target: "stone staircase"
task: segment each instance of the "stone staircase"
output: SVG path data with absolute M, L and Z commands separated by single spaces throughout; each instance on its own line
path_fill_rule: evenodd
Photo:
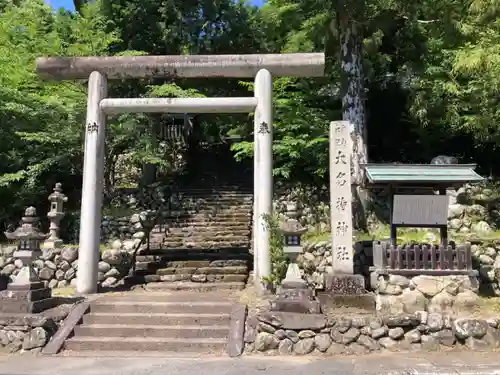
M 251 191 L 232 186 L 223 186 L 199 189 L 183 189 L 176 198 L 179 204 L 174 209 L 164 213 L 161 223 L 154 228 L 150 237 L 150 250 L 139 254 L 136 259 L 135 282 L 146 283 L 150 289 L 196 289 L 211 290 L 221 287 L 227 289 L 240 289 L 244 287 L 251 264 L 250 248 L 251 238 L 253 197 Z
M 132 291 L 114 295 L 105 295 L 91 302 L 89 312 L 83 316 L 81 324 L 75 326 L 72 337 L 66 340 L 63 347 L 64 352 L 87 352 L 91 351 L 106 352 L 136 352 L 141 351 L 156 352 L 199 353 L 224 354 L 227 345 L 232 306 L 234 302 L 227 293 L 215 292 L 202 293 L 190 292 L 154 292 Z

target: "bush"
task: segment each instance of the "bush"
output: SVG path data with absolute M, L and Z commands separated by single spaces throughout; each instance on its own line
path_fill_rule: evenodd
M 284 239 L 283 235 L 279 229 L 279 220 L 277 216 L 272 216 L 266 215 L 264 219 L 266 223 L 266 229 L 270 231 L 270 247 L 271 269 L 271 276 L 263 278 L 263 281 L 275 289 L 281 282 L 285 277 L 289 261 L 283 251 Z

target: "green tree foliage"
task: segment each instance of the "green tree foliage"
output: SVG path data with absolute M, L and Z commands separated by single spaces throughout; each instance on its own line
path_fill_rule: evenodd
M 55 178 L 74 184 L 81 176 L 81 153 L 82 145 L 81 128 L 84 123 L 86 92 L 84 85 L 75 82 L 53 83 L 44 81 L 34 72 L 34 62 L 36 57 L 47 55 L 67 55 L 72 56 L 99 55 L 105 53 L 109 44 L 116 39 L 115 35 L 104 31 L 105 20 L 96 7 L 90 5 L 83 8 L 81 16 L 64 12 L 56 13 L 41 0 L 28 0 L 6 4 L 0 16 L 0 182 L 0 199 L 11 204 L 0 207 L 0 217 L 6 217 L 8 213 L 16 212 L 18 205 L 35 204 L 35 197 L 47 192 Z
M 329 122 L 345 115 L 346 107 L 342 100 L 346 82 L 341 65 L 339 16 L 346 26 L 354 22 L 361 43 L 362 73 L 360 94 L 366 107 L 366 126 L 370 161 L 428 162 L 436 154 L 457 155 L 462 162 L 477 161 L 483 173 L 500 174 L 499 90 L 500 84 L 500 5 L 498 0 L 359 0 L 348 2 L 322 2 L 306 0 L 269 0 L 261 9 L 231 0 L 201 1 L 103 0 L 95 2 L 75 1 L 76 12 L 54 11 L 41 0 L 0 1 L 0 199 L 11 204 L 0 208 L 0 222 L 3 226 L 8 215 L 17 216 L 21 205 L 43 203 L 47 193 L 57 180 L 74 189 L 71 200 L 77 207 L 80 187 L 86 98 L 85 82 L 54 82 L 43 80 L 34 72 L 34 59 L 39 56 L 77 56 L 100 55 L 274 53 L 285 52 L 326 52 L 328 64 L 327 76 L 320 78 L 274 78 L 274 137 L 275 175 L 282 180 L 323 185 L 327 180 Z M 165 121 L 162 116 L 129 114 L 109 118 L 106 145 L 106 189 L 109 193 L 114 187 L 114 165 L 121 155 L 128 154 L 133 165 L 151 164 L 163 172 L 175 169 L 173 157 L 179 146 L 160 142 L 155 135 Z M 112 81 L 109 92 L 112 97 L 171 97 L 250 96 L 253 90 L 252 82 L 227 79 L 169 79 Z M 252 115 L 202 115 L 197 118 L 203 139 L 210 142 L 237 135 L 241 141 L 232 146 L 237 158 L 252 158 Z

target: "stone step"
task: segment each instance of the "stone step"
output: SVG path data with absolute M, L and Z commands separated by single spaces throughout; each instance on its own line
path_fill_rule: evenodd
M 165 291 L 152 291 L 136 290 L 125 292 L 102 295 L 97 301 L 102 302 L 124 301 L 139 302 L 174 302 L 178 303 L 207 302 L 219 301 L 219 303 L 230 303 L 234 302 L 236 297 L 227 294 L 224 290 L 204 293 L 199 293 L 195 291 L 173 291 L 169 290 Z
M 241 221 L 235 222 L 230 222 L 234 225 L 227 225 L 230 223 L 217 222 L 211 222 L 171 223 L 167 223 L 163 225 L 159 225 L 154 228 L 151 232 L 153 234 L 162 234 L 167 233 L 172 231 L 175 232 L 183 231 L 190 232 L 196 232 L 200 231 L 207 232 L 213 232 L 224 231 L 230 233 L 237 233 L 243 231 L 251 231 L 251 224 L 249 220 L 244 221 L 246 222 Z
M 238 229 L 219 227 L 221 228 L 213 227 L 199 227 L 195 228 L 193 227 L 175 228 L 176 227 L 167 229 L 167 234 L 170 235 L 184 235 L 182 236 L 198 234 L 211 235 L 225 235 L 246 236 L 250 236 L 252 230 L 248 229 Z
M 162 216 L 163 222 L 174 221 L 174 220 L 186 222 L 194 220 L 212 222 L 237 221 L 248 220 L 249 217 L 252 217 L 252 211 L 249 210 L 245 212 L 229 213 L 222 213 L 218 212 L 212 213 L 202 213 L 196 212 L 185 214 L 178 214 L 180 215 L 169 213 Z
M 247 250 L 243 253 L 226 254 L 220 254 L 216 252 L 208 253 L 210 252 L 197 253 L 193 251 L 187 254 L 181 252 L 171 251 L 173 252 L 165 251 L 163 252 L 147 255 L 138 255 L 136 261 L 141 263 L 158 262 L 166 267 L 208 267 L 243 266 L 247 266 L 250 259 L 250 257 Z
M 179 195 L 188 196 L 194 196 L 211 197 L 215 196 L 222 197 L 230 196 L 230 197 L 234 196 L 241 197 L 253 197 L 253 192 L 249 189 L 232 189 L 221 187 L 216 187 L 209 189 L 186 189 L 179 192 Z
M 246 274 L 183 274 L 179 273 L 171 274 L 160 274 L 157 270 L 156 274 L 160 279 L 148 278 L 151 280 L 167 282 L 172 282 L 191 281 L 197 283 L 223 283 L 242 282 L 246 282 L 248 275 Z
M 243 275 L 248 273 L 248 266 L 237 266 L 215 267 L 194 265 L 190 267 L 189 264 L 192 264 L 196 262 L 185 262 L 189 265 L 185 267 L 180 267 L 174 266 L 158 269 L 157 272 L 160 275 L 183 274 L 203 274 L 226 275 Z
M 235 220 L 227 221 L 211 221 L 192 219 L 187 220 L 183 220 L 168 222 L 162 225 L 158 225 L 153 228 L 153 231 L 159 228 L 163 230 L 170 228 L 186 228 L 190 227 L 195 228 L 217 228 L 222 227 L 230 229 L 247 229 L 251 228 L 251 220 L 246 219 L 245 221 L 233 221 Z
M 166 208 L 174 210 L 208 209 L 216 208 L 224 210 L 227 209 L 252 209 L 253 205 L 253 201 L 248 199 L 242 198 L 222 198 L 216 197 L 205 199 L 207 198 L 192 198 L 188 197 L 180 200 L 179 202 L 173 202 L 169 205 L 166 206 Z
M 185 281 L 179 282 L 151 282 L 145 285 L 145 291 L 172 291 L 176 290 L 181 291 L 191 291 L 206 292 L 211 291 L 234 290 L 240 290 L 244 289 L 246 284 L 243 282 L 218 282 L 208 283 L 210 282 L 201 283 Z
M 189 302 L 162 302 L 140 301 L 125 301 L 121 300 L 113 301 L 112 300 L 102 301 L 96 300 L 98 301 L 93 302 L 90 308 L 91 313 L 112 313 L 121 314 L 123 313 L 146 314 L 175 313 L 173 314 L 185 313 L 192 314 L 199 313 L 216 314 L 220 313 L 225 314 L 230 312 L 232 304 L 228 302 L 219 302 L 215 301 L 199 302 L 195 301 Z
M 122 324 L 129 325 L 140 324 L 161 326 L 168 325 L 214 325 L 229 324 L 230 317 L 230 313 L 204 314 L 198 313 L 194 314 L 190 313 L 157 313 L 153 314 L 135 313 L 122 313 L 118 314 L 114 312 L 109 312 L 105 313 L 91 313 L 83 316 L 83 325 L 102 324 Z
M 208 220 L 199 218 L 183 219 L 176 220 L 170 219 L 163 222 L 157 225 L 153 228 L 153 232 L 164 232 L 169 228 L 177 228 L 190 227 L 199 228 L 203 227 L 220 228 L 227 228 L 229 229 L 237 227 L 242 227 L 248 230 L 251 226 L 251 217 L 249 217 L 244 219 L 242 218 L 227 220 Z
M 181 338 L 185 339 L 200 338 L 204 338 L 227 339 L 229 334 L 229 327 L 224 325 L 216 326 L 188 325 L 190 326 L 167 326 L 145 325 L 141 324 L 137 325 L 132 325 L 96 324 L 91 325 L 82 325 L 76 326 L 74 331 L 75 337 L 87 336 L 88 337 L 120 337 L 127 338 L 131 337 L 168 338 Z
M 210 234 L 202 234 L 196 233 L 191 236 L 187 236 L 182 233 L 170 233 L 165 236 L 165 242 L 195 242 L 193 243 L 209 241 L 214 242 L 240 241 L 250 241 L 249 236 L 243 235 L 234 235 L 229 233 L 225 234 L 220 234 L 216 236 Z
M 64 345 L 64 349 L 70 351 L 102 351 L 106 350 L 121 351 L 158 351 L 181 352 L 219 352 L 225 350 L 228 340 L 221 338 L 165 338 L 157 337 L 153 338 L 147 337 L 109 337 L 103 336 L 99 337 L 87 336 L 81 336 L 77 337 L 73 337 L 66 341 Z
M 229 213 L 235 211 L 249 211 L 253 210 L 254 203 L 252 201 L 237 199 L 230 200 L 214 198 L 213 200 L 184 200 L 167 205 L 163 206 L 162 215 L 170 212 L 179 213 L 188 213 L 192 214 L 195 213 L 216 211 L 223 213 Z
M 211 241 L 195 242 L 190 241 L 188 242 L 180 242 L 161 241 L 157 242 L 151 241 L 150 245 L 151 249 L 165 249 L 167 250 L 172 249 L 186 249 L 191 250 L 195 249 L 204 250 L 219 250 L 230 249 L 236 247 L 249 247 L 249 240 L 241 241 L 229 241 L 228 240 L 221 242 L 215 242 Z
M 204 215 L 215 215 L 220 216 L 241 215 L 245 215 L 252 211 L 252 206 L 250 205 L 247 207 L 241 207 L 241 205 L 236 205 L 229 207 L 223 207 L 216 206 L 216 202 L 211 204 L 208 204 L 203 207 L 185 207 L 184 209 L 170 210 L 166 210 L 162 213 L 161 217 L 176 217 L 181 216 Z

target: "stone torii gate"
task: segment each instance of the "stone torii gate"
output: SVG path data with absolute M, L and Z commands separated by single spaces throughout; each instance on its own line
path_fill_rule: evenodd
M 43 57 L 36 60 L 37 73 L 45 77 L 58 80 L 88 79 L 88 92 L 81 212 L 79 262 L 77 277 L 77 292 L 87 294 L 96 293 L 100 242 L 100 232 L 103 186 L 106 115 L 127 112 L 199 113 L 247 113 L 255 110 L 254 125 L 254 215 L 253 224 L 254 246 L 254 267 L 256 284 L 260 287 L 260 280 L 270 274 L 270 236 L 263 216 L 272 214 L 273 181 L 272 172 L 273 166 L 272 143 L 273 138 L 272 113 L 272 76 L 318 77 L 324 75 L 325 58 L 323 53 L 299 53 L 292 54 L 213 55 L 89 57 Z M 107 98 L 107 79 L 146 78 L 151 77 L 169 77 L 198 78 L 202 77 L 255 78 L 254 96 L 233 98 L 135 98 L 123 99 Z

